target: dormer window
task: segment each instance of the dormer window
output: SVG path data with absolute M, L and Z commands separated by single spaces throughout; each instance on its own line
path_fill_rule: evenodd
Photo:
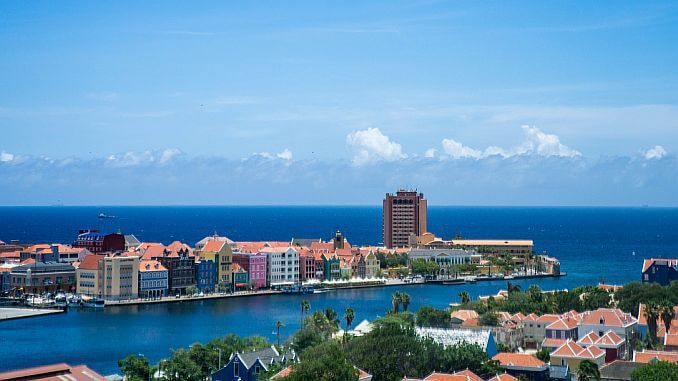
M 605 322 L 604 318 L 601 317 L 600 320 L 600 324 L 603 325 L 605 324 Z

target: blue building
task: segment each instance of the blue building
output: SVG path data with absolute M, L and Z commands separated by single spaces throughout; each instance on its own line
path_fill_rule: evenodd
M 218 269 L 216 264 L 213 260 L 209 260 L 202 258 L 196 262 L 196 285 L 199 291 L 204 292 L 210 292 L 214 291 L 217 283 L 218 275 Z
M 227 364 L 219 370 L 213 373 L 211 377 L 212 381 L 256 381 L 261 373 L 268 371 L 272 365 L 277 364 L 283 366 L 286 364 L 295 362 L 297 360 L 296 355 L 293 351 L 285 354 L 280 354 L 274 346 L 250 352 L 238 353 L 232 354 Z
M 643 263 L 642 274 L 642 283 L 657 283 L 663 286 L 667 285 L 673 281 L 678 281 L 678 259 L 645 259 Z

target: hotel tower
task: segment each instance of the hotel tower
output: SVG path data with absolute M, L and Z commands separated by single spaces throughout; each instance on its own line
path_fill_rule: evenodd
M 419 193 L 415 190 L 404 190 L 400 189 L 395 195 L 388 193 L 383 201 L 383 243 L 387 248 L 402 247 L 408 246 L 408 239 L 411 234 L 420 235 L 427 231 L 427 202 L 422 193 Z

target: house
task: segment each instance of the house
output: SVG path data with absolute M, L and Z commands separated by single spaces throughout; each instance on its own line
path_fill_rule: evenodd
M 479 314 L 474 310 L 457 310 L 451 312 L 450 317 L 451 315 L 451 323 L 455 325 L 463 325 L 467 323 L 466 325 L 471 325 L 466 322 L 472 322 L 476 323 L 472 325 L 477 325 L 479 317 Z
M 427 376 L 422 379 L 410 378 L 406 377 L 401 380 L 404 381 L 483 381 L 483 379 L 479 376 L 469 370 L 463 370 L 454 373 L 450 373 L 434 372 Z
M 213 235 L 204 237 L 204 238 L 199 241 L 195 244 L 195 250 L 198 251 L 202 251 L 204 247 L 208 242 L 213 241 L 217 241 L 226 242 L 234 250 L 237 245 L 237 243 L 226 237 L 218 235 L 216 232 Z
M 602 336 L 598 336 L 597 332 L 591 331 L 591 332 L 576 342 L 584 348 L 593 345 L 605 351 L 605 362 L 608 363 L 620 359 L 626 359 L 627 352 L 626 349 L 626 341 L 618 335 L 612 331 L 608 331 Z
M 428 249 L 412 249 L 408 255 L 408 266 L 411 266 L 412 262 L 416 260 L 421 260 L 435 262 L 439 267 L 439 275 L 445 275 L 452 274 L 456 271 L 454 266 L 469 263 L 478 263 L 480 259 L 480 254 L 473 250 L 457 249 Z
M 678 364 L 678 352 L 661 351 L 645 350 L 643 351 L 638 351 L 634 352 L 633 357 L 633 362 L 642 363 L 649 363 L 655 361 L 665 361 L 674 363 Z
M 324 273 L 323 275 L 324 279 L 329 281 L 341 279 L 341 269 L 340 258 L 334 254 L 328 253 L 322 253 L 323 265 Z
M 546 326 L 546 330 L 545 333 L 546 339 L 574 340 L 575 342 L 578 338 L 578 319 L 570 316 L 564 316 Z
M 518 353 L 506 353 L 499 353 L 492 357 L 492 360 L 497 361 L 500 367 L 504 369 L 509 374 L 515 377 L 519 377 L 519 376 L 531 381 L 549 381 L 549 365 L 530 354 Z
M 363 279 L 366 278 L 366 263 L 365 258 L 362 254 L 358 253 L 351 258 L 349 262 L 351 267 L 351 273 L 352 277 Z
M 201 292 L 211 292 L 216 291 L 218 275 L 217 274 L 217 263 L 212 259 L 203 258 L 196 256 L 195 268 L 196 274 L 196 287 Z
M 75 291 L 76 283 L 76 276 L 75 269 L 71 264 L 50 262 L 46 263 L 38 262 L 30 259 L 24 264 L 13 267 L 10 272 L 10 288 L 22 289 L 24 293 L 33 294 L 40 294 L 48 292 L 52 293 L 63 292 L 70 292 Z
M 144 298 L 157 298 L 167 296 L 169 287 L 169 275 L 168 271 L 159 261 L 153 260 L 143 260 L 139 262 L 139 297 Z
M 267 254 L 256 252 L 252 253 L 246 252 L 233 252 L 233 263 L 239 264 L 249 275 L 249 281 L 252 287 L 256 289 L 261 288 L 265 288 L 267 285 Z
M 380 273 L 380 262 L 375 253 L 370 249 L 368 253 L 365 257 L 365 277 L 369 279 L 379 277 Z
M 656 259 L 652 258 L 643 260 L 642 273 L 642 282 L 647 283 L 656 283 L 665 286 L 673 281 L 678 280 L 678 259 Z
M 102 233 L 96 229 L 80 229 L 76 239 L 72 246 L 78 248 L 84 248 L 95 254 L 105 252 L 121 252 L 126 250 L 125 239 L 124 235 L 120 233 Z
M 546 314 L 539 316 L 533 313 L 523 317 L 522 324 L 524 332 L 525 346 L 531 348 L 537 348 L 543 341 L 546 337 L 546 327 L 562 318 L 558 315 L 554 314 Z
M 212 239 L 206 242 L 196 254 L 202 258 L 208 260 L 212 260 L 217 266 L 217 284 L 221 287 L 230 289 L 232 286 L 232 250 L 227 240 Z
M 25 380 L 40 381 L 67 380 L 82 381 L 86 380 L 91 381 L 105 381 L 105 378 L 93 370 L 84 365 L 72 366 L 65 363 L 54 364 L 5 372 L 0 373 L 0 380 L 9 381 L 27 381 Z
M 493 335 L 490 330 L 480 329 L 482 330 L 432 328 L 416 327 L 415 331 L 418 336 L 430 338 L 436 342 L 445 346 L 451 346 L 465 342 L 471 344 L 478 344 L 491 358 L 498 353 L 496 343 Z
M 605 351 L 593 345 L 589 346 L 585 348 L 579 345 L 575 342 L 571 340 L 567 340 L 562 346 L 555 350 L 550 355 L 550 363 L 553 365 L 557 365 L 562 366 L 567 365 L 571 372 L 576 371 L 580 362 L 584 360 L 592 361 L 600 367 L 605 363 Z
M 168 271 L 169 275 L 169 291 L 171 295 L 185 294 L 188 287 L 196 286 L 196 270 L 195 257 L 192 249 L 187 245 L 178 241 L 174 241 L 170 245 L 166 246 L 158 243 L 148 244 L 143 243 L 138 247 L 137 252 L 142 255 L 142 259 L 146 260 L 150 259 L 159 261 Z
M 76 270 L 76 287 L 77 293 L 83 295 L 100 297 L 102 294 L 100 286 L 100 281 L 99 262 L 106 256 L 102 255 L 92 254 L 85 257 Z
M 275 346 L 271 346 L 263 349 L 252 351 L 232 354 L 225 366 L 212 374 L 211 381 L 256 381 L 261 373 L 269 370 L 272 365 L 279 365 L 283 366 L 289 363 L 293 363 L 298 360 L 294 351 L 283 354 L 279 353 Z
M 316 279 L 316 262 L 313 253 L 307 251 L 305 252 L 300 252 L 300 258 L 299 256 L 300 266 L 300 280 L 303 282 L 310 280 Z
M 249 285 L 249 276 L 247 271 L 242 268 L 239 264 L 235 263 L 232 266 L 232 283 L 236 289 L 246 289 Z
M 624 340 L 628 340 L 632 342 L 637 332 L 638 320 L 628 313 L 624 313 L 620 309 L 612 308 L 600 308 L 594 311 L 587 311 L 580 314 L 581 320 L 578 324 L 578 337 L 582 338 L 592 331 L 596 333 L 601 338 L 606 332 L 611 331 Z M 627 353 L 622 358 L 629 358 L 631 349 L 628 345 L 626 349 Z
M 261 252 L 267 255 L 267 269 L 268 285 L 272 287 L 295 284 L 299 282 L 299 252 L 293 248 L 289 247 L 265 247 L 261 249 Z

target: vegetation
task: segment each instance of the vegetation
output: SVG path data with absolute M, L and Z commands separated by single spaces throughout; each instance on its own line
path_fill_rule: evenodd
M 479 323 L 483 326 L 498 326 L 499 322 L 499 318 L 497 314 L 493 312 L 489 311 L 487 311 L 479 316 Z
M 407 266 L 408 261 L 407 254 L 403 253 L 390 255 L 387 256 L 384 252 L 378 251 L 376 255 L 380 262 L 380 268 L 384 269 L 389 268 L 400 267 Z
M 303 327 L 304 316 L 310 309 L 311 307 L 310 302 L 307 300 L 302 300 L 300 304 L 301 310 L 301 324 Z
M 424 306 L 419 309 L 416 314 L 416 325 L 422 327 L 427 327 L 446 328 L 450 326 L 451 322 L 451 318 L 449 312 L 445 310 L 439 310 L 428 306 Z
M 597 364 L 589 360 L 584 360 L 580 362 L 580 363 L 577 369 L 577 377 L 578 381 L 585 381 L 600 380 L 601 376 Z
M 129 381 L 142 381 L 147 380 L 151 370 L 148 359 L 140 355 L 130 355 L 118 361 L 118 365 L 120 369 Z
M 644 365 L 632 371 L 631 376 L 631 381 L 678 381 L 678 364 L 663 361 L 659 361 Z
M 419 259 L 412 261 L 411 265 L 412 273 L 419 275 L 433 275 L 437 274 L 440 270 L 440 266 L 434 261 L 427 261 L 423 259 Z
M 277 335 L 277 345 L 280 346 L 280 330 L 283 326 L 284 328 L 284 323 L 278 320 L 276 323 Z
M 295 349 L 299 354 L 308 348 L 316 345 L 331 338 L 333 333 L 338 332 L 338 326 L 335 321 L 330 321 L 324 312 L 316 311 L 305 319 L 304 323 L 301 329 L 295 333 L 292 339 L 291 347 Z
M 345 353 L 337 342 L 333 340 L 328 340 L 306 349 L 300 356 L 305 360 L 292 366 L 292 373 L 284 380 L 291 381 L 304 381 L 309 380 L 332 381 L 358 381 L 358 371 L 348 360 Z
M 469 303 L 471 300 L 469 293 L 467 291 L 463 291 L 458 294 L 458 295 L 462 304 Z
M 536 357 L 542 361 L 547 363 L 550 362 L 550 352 L 547 348 L 543 348 L 541 349 L 535 353 L 535 357 Z
M 615 300 L 618 302 L 617 307 L 626 312 L 632 313 L 636 317 L 638 313 L 638 307 L 640 303 L 645 304 L 651 302 L 659 304 L 667 302 L 673 305 L 678 305 L 678 281 L 674 281 L 669 286 L 663 286 L 656 284 L 651 284 L 636 282 L 632 282 L 627 284 L 620 290 L 615 293 Z
M 400 291 L 396 291 L 392 296 L 392 301 L 393 313 L 397 314 L 400 312 L 400 308 L 402 305 L 403 311 L 407 311 L 411 300 L 409 294 Z

